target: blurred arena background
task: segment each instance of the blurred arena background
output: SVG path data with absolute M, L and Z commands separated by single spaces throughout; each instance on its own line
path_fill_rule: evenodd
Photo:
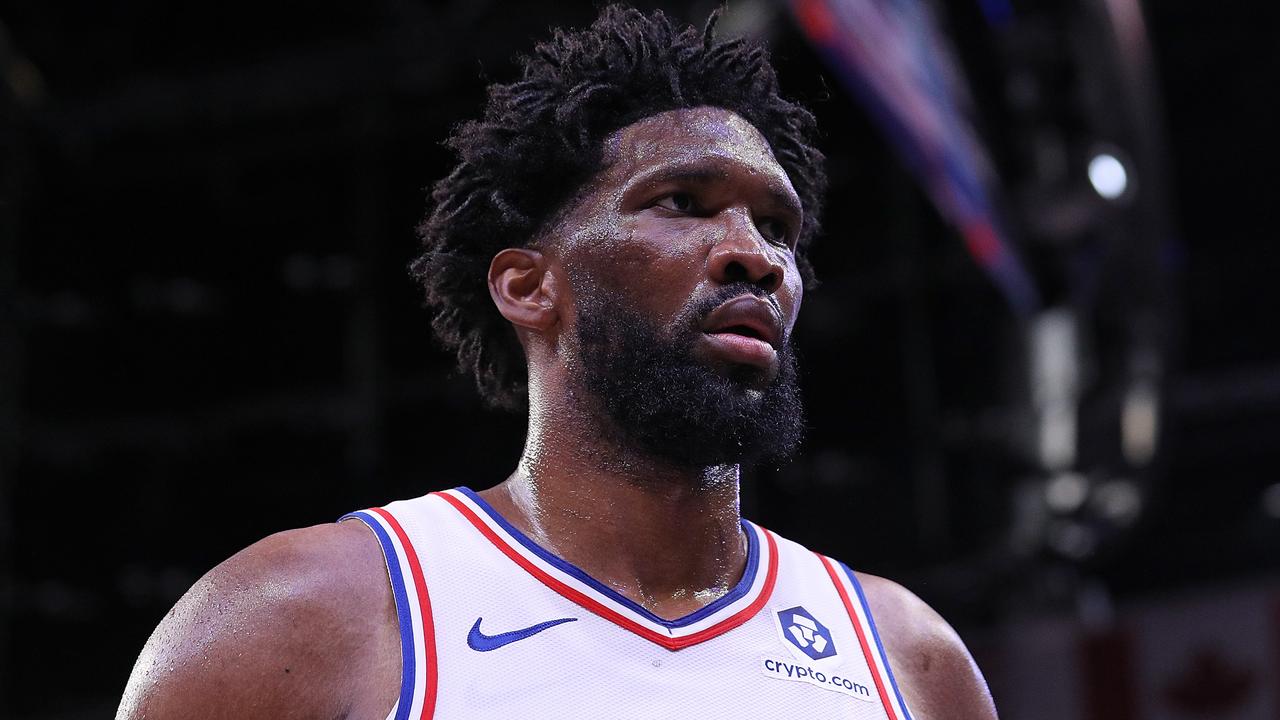
M 1280 715 L 1280 336 L 1280 253 L 1275 252 L 1280 17 L 1270 3 L 1112 0 L 738 0 L 729 4 L 722 32 L 768 38 L 786 88 L 819 114 L 832 182 L 825 234 L 813 251 L 822 286 L 807 296 L 797 333 L 813 430 L 801 457 L 788 466 L 749 473 L 743 510 L 766 526 L 914 589 L 955 624 L 983 664 L 1004 720 L 1277 719 Z M 0 12 L 0 718 L 110 718 L 136 654 L 163 613 L 202 572 L 249 543 L 280 529 L 331 521 L 343 512 L 454 485 L 489 486 L 508 473 L 523 441 L 523 418 L 488 412 L 432 340 L 407 266 L 428 187 L 450 162 L 440 143 L 452 126 L 480 110 L 485 82 L 512 78 L 512 58 L 553 26 L 586 23 L 593 3 L 396 0 L 315 3 L 3 0 Z M 714 3 L 639 3 L 700 24 Z

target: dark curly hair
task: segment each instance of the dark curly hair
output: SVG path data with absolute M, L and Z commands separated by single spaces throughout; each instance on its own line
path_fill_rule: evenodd
M 460 368 L 473 374 L 482 396 L 493 406 L 522 408 L 527 395 L 526 362 L 513 329 L 494 307 L 487 289 L 487 273 L 492 257 L 503 248 L 527 246 L 591 177 L 602 169 L 603 140 L 614 131 L 652 115 L 679 108 L 717 106 L 739 114 L 761 132 L 791 180 L 806 211 L 796 259 L 807 283 L 813 276 L 803 252 L 816 231 L 826 179 L 821 152 L 815 148 L 816 122 L 807 109 L 782 97 L 765 48 L 742 39 L 716 43 L 712 32 L 719 12 L 712 14 L 703 30 L 675 24 L 660 11 L 647 14 L 617 5 L 607 6 L 587 30 L 556 30 L 551 40 L 537 45 L 533 54 L 519 58 L 523 77 L 512 84 L 492 84 L 483 118 L 462 124 L 445 144 L 460 157 L 457 166 L 432 189 L 433 209 L 418 227 L 424 250 L 409 267 L 423 286 L 435 333 L 445 346 L 456 351 Z

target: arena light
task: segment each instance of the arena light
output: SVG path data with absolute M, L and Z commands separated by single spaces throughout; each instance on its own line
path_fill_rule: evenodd
M 1117 200 L 1125 194 L 1129 186 L 1129 174 L 1123 162 L 1114 155 L 1106 152 L 1100 152 L 1089 161 L 1088 168 L 1088 177 L 1093 188 L 1103 198 L 1109 200 Z
M 1127 462 L 1133 467 L 1144 467 L 1152 461 L 1156 453 L 1159 430 L 1159 395 L 1154 382 L 1147 380 L 1134 383 L 1126 392 L 1123 401 L 1121 415 L 1121 431 L 1122 449 Z

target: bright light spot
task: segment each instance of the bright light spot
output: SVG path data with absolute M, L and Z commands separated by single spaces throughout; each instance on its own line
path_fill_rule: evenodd
M 1067 472 L 1058 474 L 1049 481 L 1045 488 L 1045 495 L 1046 501 L 1050 508 L 1060 513 L 1069 513 L 1079 508 L 1087 498 L 1089 487 L 1087 479 L 1080 474 Z
M 1153 383 L 1148 382 L 1134 384 L 1126 394 L 1122 405 L 1121 424 L 1122 448 L 1126 459 L 1132 467 L 1142 467 L 1149 463 L 1155 455 L 1158 431 L 1159 409 L 1159 398 Z
M 1059 308 L 1046 311 L 1037 317 L 1031 329 L 1032 390 L 1038 413 L 1037 442 L 1038 456 L 1043 467 L 1049 470 L 1063 470 L 1075 462 L 1077 445 L 1077 417 L 1076 410 L 1079 376 L 1079 346 L 1074 315 L 1070 310 Z
M 1074 406 L 1067 402 L 1056 402 L 1047 405 L 1042 409 L 1039 429 L 1038 448 L 1041 464 L 1048 469 L 1056 469 L 1069 466 L 1075 461 L 1077 438 L 1077 418 Z
M 1096 192 L 1105 199 L 1114 200 L 1122 196 L 1128 187 L 1128 174 L 1123 163 L 1114 156 L 1106 153 L 1100 153 L 1090 160 L 1088 168 L 1088 175 L 1091 183 Z

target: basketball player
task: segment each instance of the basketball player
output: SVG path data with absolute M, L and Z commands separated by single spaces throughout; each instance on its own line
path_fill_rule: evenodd
M 528 444 L 509 478 L 478 493 L 464 487 L 351 514 L 344 521 L 273 535 L 229 559 L 198 582 L 161 623 L 138 659 L 119 711 L 121 718 L 853 718 L 859 720 L 988 720 L 996 716 L 984 682 L 961 641 L 942 619 L 907 590 L 799 546 L 739 517 L 739 465 L 786 456 L 799 441 L 803 420 L 789 340 L 808 273 L 803 251 L 814 232 L 825 178 L 811 114 L 778 95 L 774 71 L 760 48 L 674 25 L 662 15 L 609 7 L 588 30 L 558 33 L 526 59 L 521 80 L 492 88 L 485 117 L 460 128 L 450 143 L 461 161 L 434 191 L 434 209 L 421 228 L 425 252 L 412 266 L 435 313 L 434 327 L 493 404 L 528 408 Z

